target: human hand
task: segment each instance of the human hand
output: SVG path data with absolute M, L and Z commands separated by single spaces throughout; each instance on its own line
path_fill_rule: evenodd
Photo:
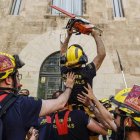
M 90 99 L 87 97 L 83 95 L 79 94 L 78 95 L 77 97 L 78 101 L 79 101 L 84 104 L 84 105 L 88 107 L 90 104 Z
M 98 31 L 94 29 L 93 28 L 91 34 L 93 37 L 98 36 L 100 35 L 99 31 Z
M 84 92 L 82 92 L 84 96 L 90 99 L 91 100 L 92 100 L 96 97 L 95 96 L 91 87 L 88 83 L 87 86 L 88 84 L 88 88 L 84 87 L 88 94 L 87 94 Z
M 103 31 L 104 30 L 102 30 L 96 26 L 94 26 L 92 30 L 91 34 L 93 37 L 100 36 L 102 35 Z
M 68 29 L 67 32 L 68 36 L 71 36 L 73 33 L 73 27 L 72 29 Z
M 69 72 L 71 73 L 67 73 L 66 87 L 73 88 L 73 87 L 75 80 L 75 76 L 73 72 Z
M 31 127 L 29 131 L 30 135 L 30 139 L 28 140 L 38 140 L 38 136 L 39 136 L 38 130 L 34 129 L 36 128 Z

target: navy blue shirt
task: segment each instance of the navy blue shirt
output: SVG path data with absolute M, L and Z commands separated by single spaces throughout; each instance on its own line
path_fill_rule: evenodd
M 3 117 L 3 123 L 4 127 L 3 132 L 4 130 L 3 139 L 4 140 L 25 140 L 25 138 L 26 134 L 31 126 L 37 126 L 38 124 L 39 113 L 40 113 L 42 103 L 41 99 L 35 98 L 34 97 L 20 96 L 15 102 L 9 109 Z
M 88 131 L 87 126 L 89 122 L 89 117 L 84 111 L 78 110 L 72 110 L 74 111 L 70 111 L 70 113 L 68 117 L 68 121 L 67 125 L 68 129 L 68 134 L 62 135 L 64 136 L 58 135 L 57 127 L 56 126 L 55 120 L 56 119 L 52 118 L 53 124 L 53 129 L 52 134 L 54 135 L 54 139 L 52 140 L 89 140 L 89 135 Z M 63 111 L 58 113 L 59 119 L 59 121 L 64 119 L 64 114 L 65 116 L 66 111 Z
M 73 89 L 68 102 L 70 103 L 68 104 L 81 104 L 77 99 L 77 94 L 83 93 L 82 92 L 82 91 L 86 92 L 84 88 L 85 85 L 87 88 L 87 84 L 88 82 L 91 86 L 92 88 L 92 83 L 93 79 L 96 75 L 96 70 L 95 66 L 93 62 L 92 62 L 88 64 L 84 67 L 79 67 L 71 68 L 64 66 L 61 67 L 61 74 L 64 81 L 66 80 L 66 74 L 69 72 L 74 72 L 76 77 Z
M 39 124 L 39 129 L 38 127 L 39 131 L 39 140 L 52 140 L 53 136 L 52 131 L 52 123 L 51 116 L 47 116 L 39 118 L 38 122 Z

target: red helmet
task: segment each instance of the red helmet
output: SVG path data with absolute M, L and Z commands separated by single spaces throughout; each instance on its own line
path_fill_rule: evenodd
M 16 71 L 16 69 L 20 68 L 25 64 L 20 60 L 18 55 L 12 55 L 14 56 L 1 52 L 0 53 L 0 80 L 2 80 L 8 77 L 8 76 Z

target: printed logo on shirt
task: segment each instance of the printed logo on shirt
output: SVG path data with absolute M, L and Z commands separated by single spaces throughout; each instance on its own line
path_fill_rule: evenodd
M 91 70 L 92 69 L 92 65 L 90 64 L 88 64 L 88 66 Z
M 43 125 L 47 123 L 46 119 L 42 119 L 40 123 L 40 125 Z
M 76 79 L 75 77 L 75 83 L 74 84 L 80 85 L 84 85 L 85 84 L 85 80 L 83 79 L 82 75 L 78 74 L 75 74 Z M 64 81 L 65 83 L 66 79 L 66 74 L 62 74 L 62 78 Z
M 71 121 L 71 117 L 69 117 L 68 120 L 68 128 L 72 129 L 76 127 L 75 126 Z M 57 128 L 55 123 L 55 119 L 53 122 L 53 128 Z M 59 119 L 60 123 L 64 122 L 63 121 L 63 119 Z

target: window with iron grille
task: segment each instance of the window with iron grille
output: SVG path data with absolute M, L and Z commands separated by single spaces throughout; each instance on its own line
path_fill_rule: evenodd
M 122 0 L 113 0 L 113 7 L 114 17 L 124 17 L 124 13 L 123 9 Z
M 82 0 L 52 0 L 52 4 L 61 8 L 73 14 L 81 16 L 82 14 Z M 53 15 L 57 15 L 62 14 L 60 12 L 54 9 L 52 9 L 52 13 Z
M 12 15 L 19 15 L 20 8 L 22 0 L 13 0 L 10 13 Z
M 60 60 L 60 52 L 55 52 L 57 53 L 54 53 L 48 57 L 46 59 L 43 63 L 40 70 L 39 82 L 38 89 L 38 97 L 44 99 L 48 99 L 52 98 L 52 94 L 56 91 L 58 90 L 62 90 L 63 88 L 61 77 L 60 66 L 59 64 Z

